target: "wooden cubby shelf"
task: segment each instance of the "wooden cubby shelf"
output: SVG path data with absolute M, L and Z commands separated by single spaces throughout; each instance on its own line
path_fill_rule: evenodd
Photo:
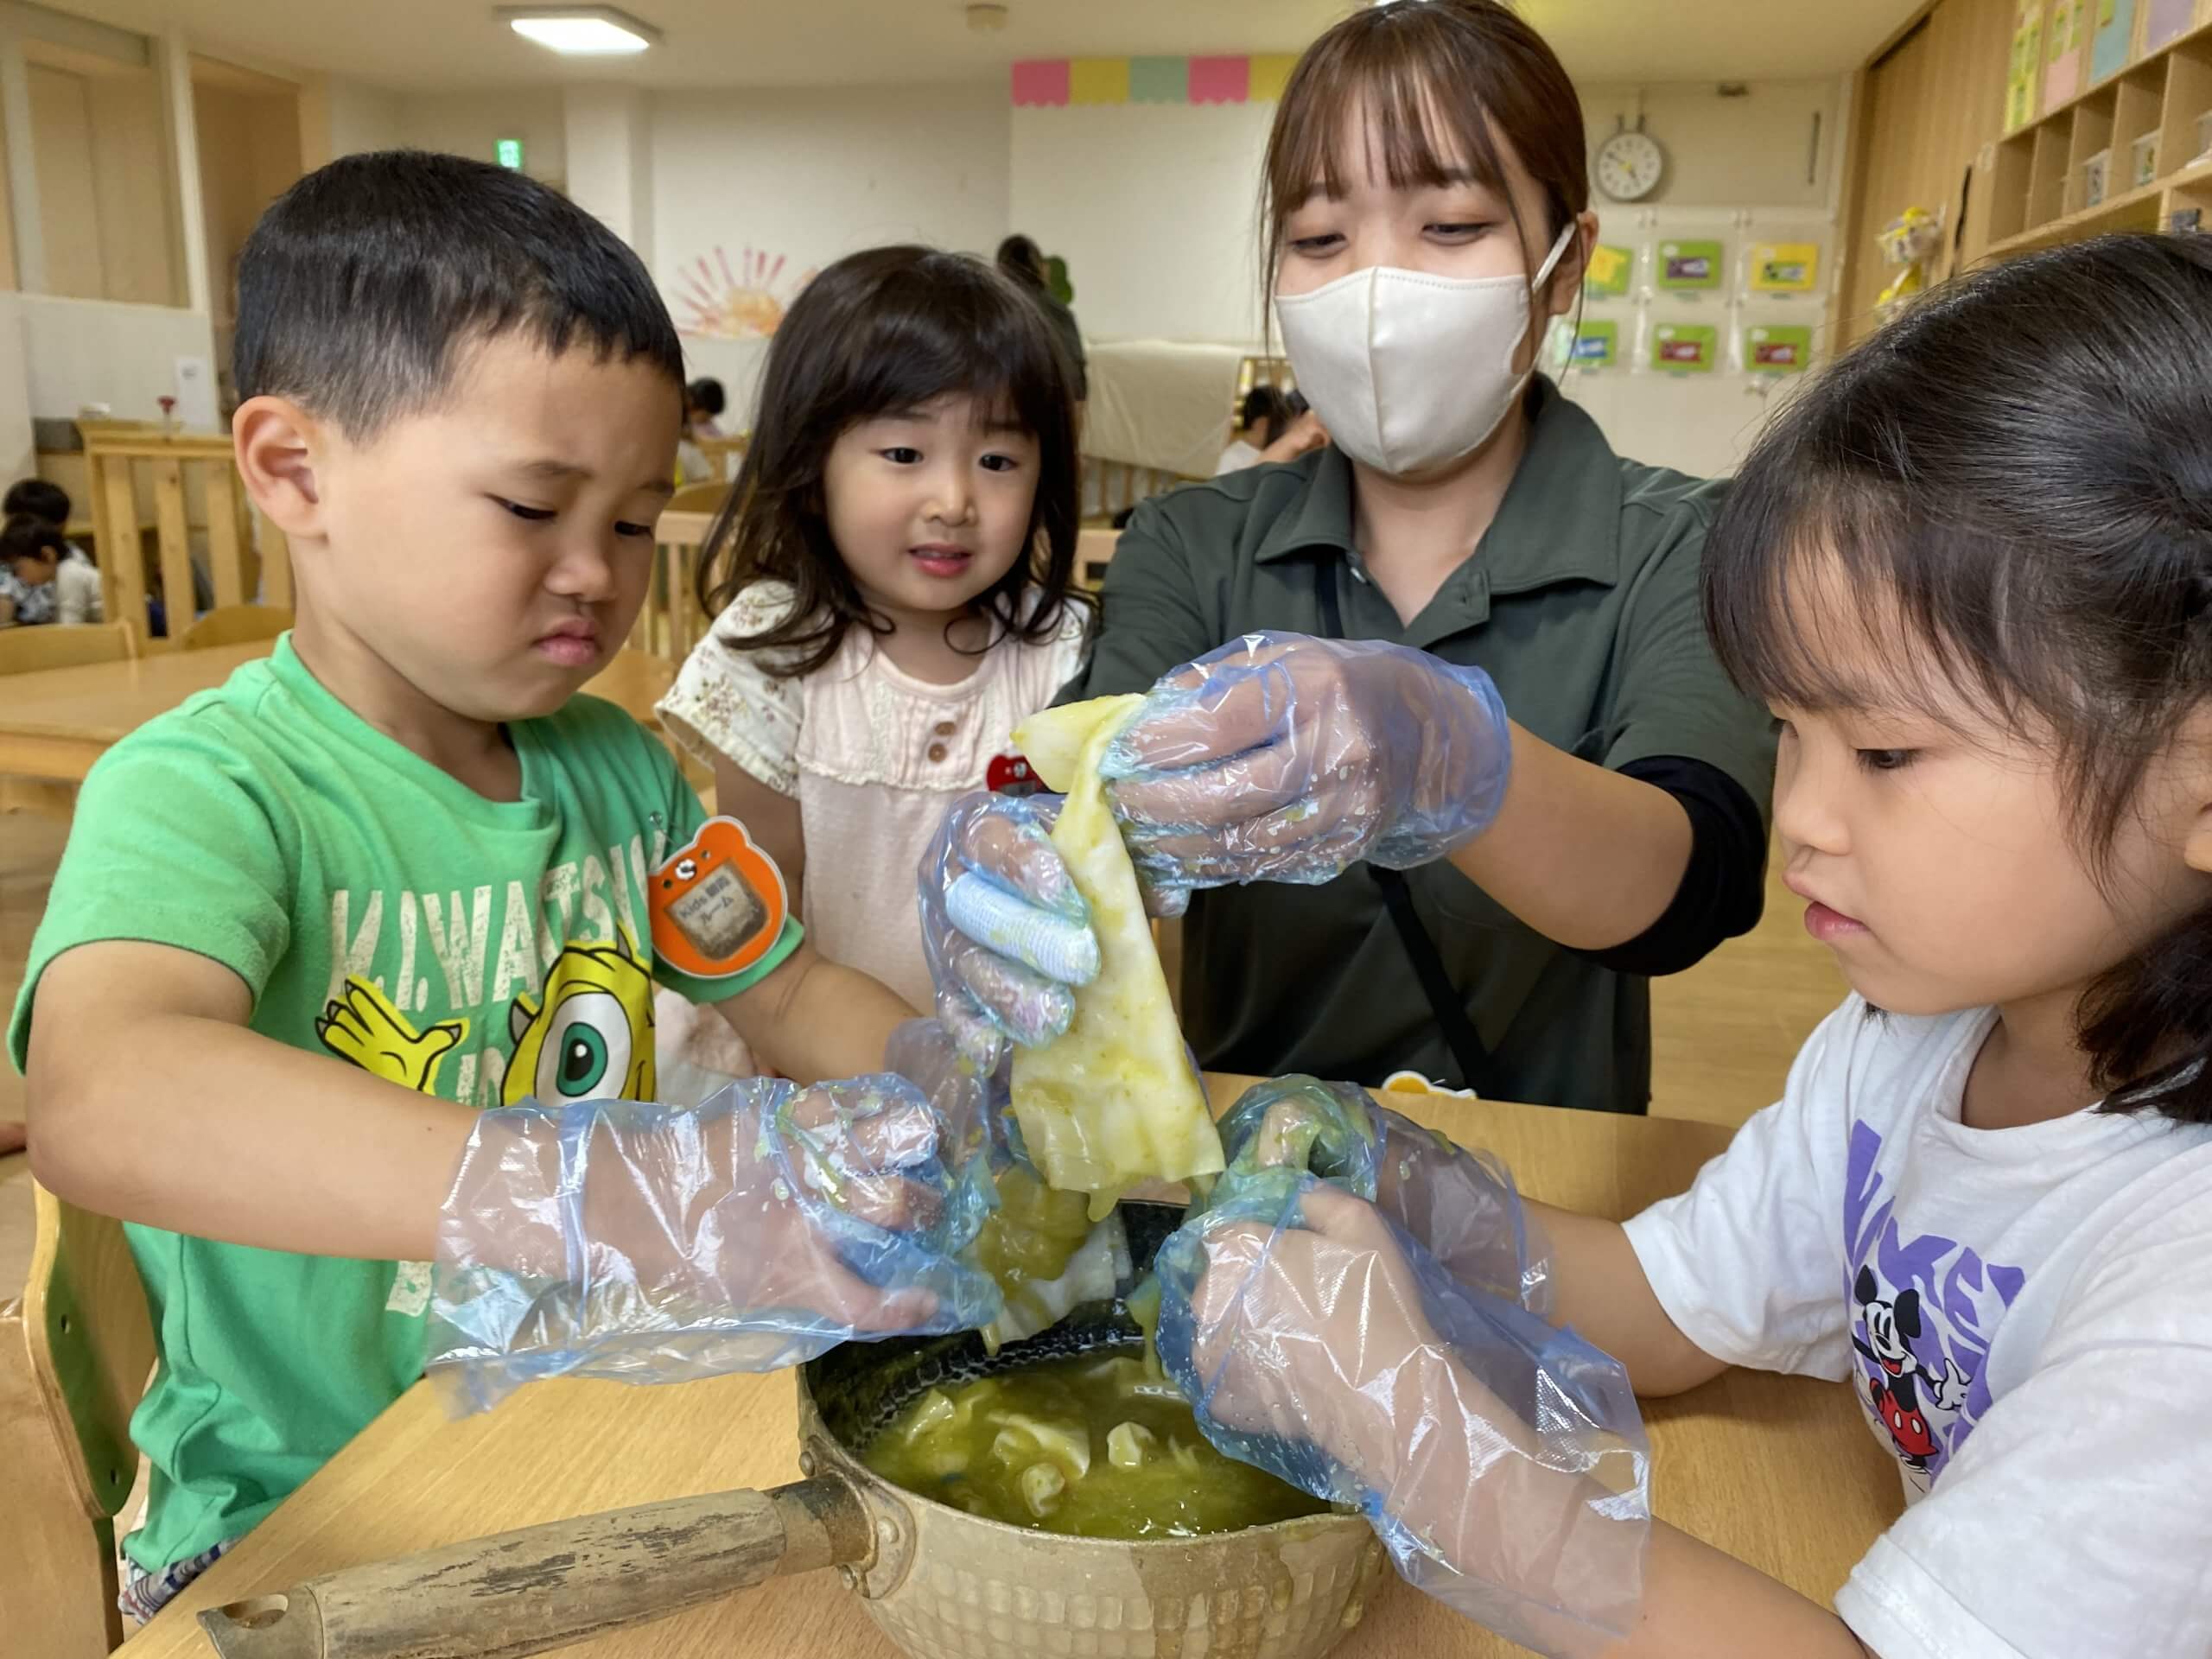
M 1999 141 L 1990 179 L 1993 193 L 1987 255 L 2003 257 L 2110 232 L 2160 228 L 2190 209 L 2212 214 L 2212 22 L 2206 22 L 2089 87 Z

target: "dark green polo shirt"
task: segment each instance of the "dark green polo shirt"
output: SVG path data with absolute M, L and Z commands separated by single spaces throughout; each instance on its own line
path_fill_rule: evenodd
M 1698 567 L 1724 485 L 1620 460 L 1586 414 L 1540 378 L 1532 389 L 1529 447 L 1488 532 L 1409 626 L 1363 574 L 1352 538 L 1353 477 L 1348 461 L 1332 448 L 1287 466 L 1260 466 L 1179 489 L 1141 507 L 1121 537 L 1103 587 L 1102 618 L 1092 659 L 1067 698 L 1145 690 L 1162 674 L 1249 630 L 1323 633 L 1316 575 L 1335 582 L 1346 637 L 1390 640 L 1489 671 L 1517 722 L 1554 745 L 1609 769 L 1667 756 L 1706 763 L 1734 780 L 1764 814 L 1771 795 L 1775 744 L 1767 713 L 1733 690 L 1713 656 L 1701 620 Z M 1182 1013 L 1186 1036 L 1205 1067 L 1270 1076 L 1301 1071 L 1372 1084 L 1401 1066 L 1452 1081 L 1459 1071 L 1369 872 L 1358 868 L 1323 887 L 1258 884 L 1194 894 L 1185 929 Z M 1489 1093 L 1524 1101 L 1641 1112 L 1649 1098 L 1649 982 L 1560 947 L 1523 925 L 1445 861 L 1407 874 L 1424 922 L 1492 1059 Z

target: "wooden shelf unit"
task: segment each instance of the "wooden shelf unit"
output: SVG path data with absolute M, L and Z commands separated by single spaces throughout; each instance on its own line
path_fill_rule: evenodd
M 2212 125 L 2200 142 L 2198 118 L 2212 116 L 2212 22 L 2207 22 L 2084 90 L 1999 142 L 1990 175 L 1993 195 L 1987 255 L 2001 257 L 2114 231 L 2160 228 L 2178 211 L 2212 209 Z M 2156 138 L 2151 180 L 2137 183 L 2134 152 L 2137 140 Z M 2088 200 L 2088 163 L 2101 154 L 2106 157 L 2104 193 L 2099 201 Z

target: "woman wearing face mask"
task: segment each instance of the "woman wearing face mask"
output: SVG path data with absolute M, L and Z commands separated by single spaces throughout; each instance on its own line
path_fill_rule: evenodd
M 1573 307 L 1595 230 L 1576 93 L 1543 40 L 1496 0 L 1404 0 L 1356 11 L 1306 50 L 1280 103 L 1265 161 L 1266 264 L 1288 358 L 1333 447 L 1177 491 L 1138 510 L 1109 567 L 1095 656 L 1068 698 L 1152 690 L 1151 702 L 1109 755 L 1113 802 L 1160 914 L 1187 903 L 1182 1008 L 1185 1035 L 1209 1068 L 1376 1082 L 1399 1067 L 1497 1097 L 1641 1112 L 1649 1095 L 1649 976 L 1684 969 L 1758 917 L 1774 750 L 1768 716 L 1730 689 L 1707 643 L 1698 604 L 1698 566 L 1720 486 L 1624 460 L 1533 365 L 1545 327 Z M 1062 1027 L 1095 947 L 1058 861 L 1020 809 L 972 801 L 956 811 L 922 887 L 943 1014 L 979 1042 L 1039 1040 Z

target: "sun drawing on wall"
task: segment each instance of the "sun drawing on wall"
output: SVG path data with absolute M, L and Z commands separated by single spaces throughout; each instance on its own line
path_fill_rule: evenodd
M 787 257 L 745 249 L 734 269 L 727 252 L 718 246 L 710 256 L 701 256 L 679 271 L 675 296 L 682 309 L 681 332 L 692 336 L 721 339 L 746 339 L 772 335 L 781 322 L 786 305 L 816 273 L 810 269 L 794 279 L 785 279 Z

